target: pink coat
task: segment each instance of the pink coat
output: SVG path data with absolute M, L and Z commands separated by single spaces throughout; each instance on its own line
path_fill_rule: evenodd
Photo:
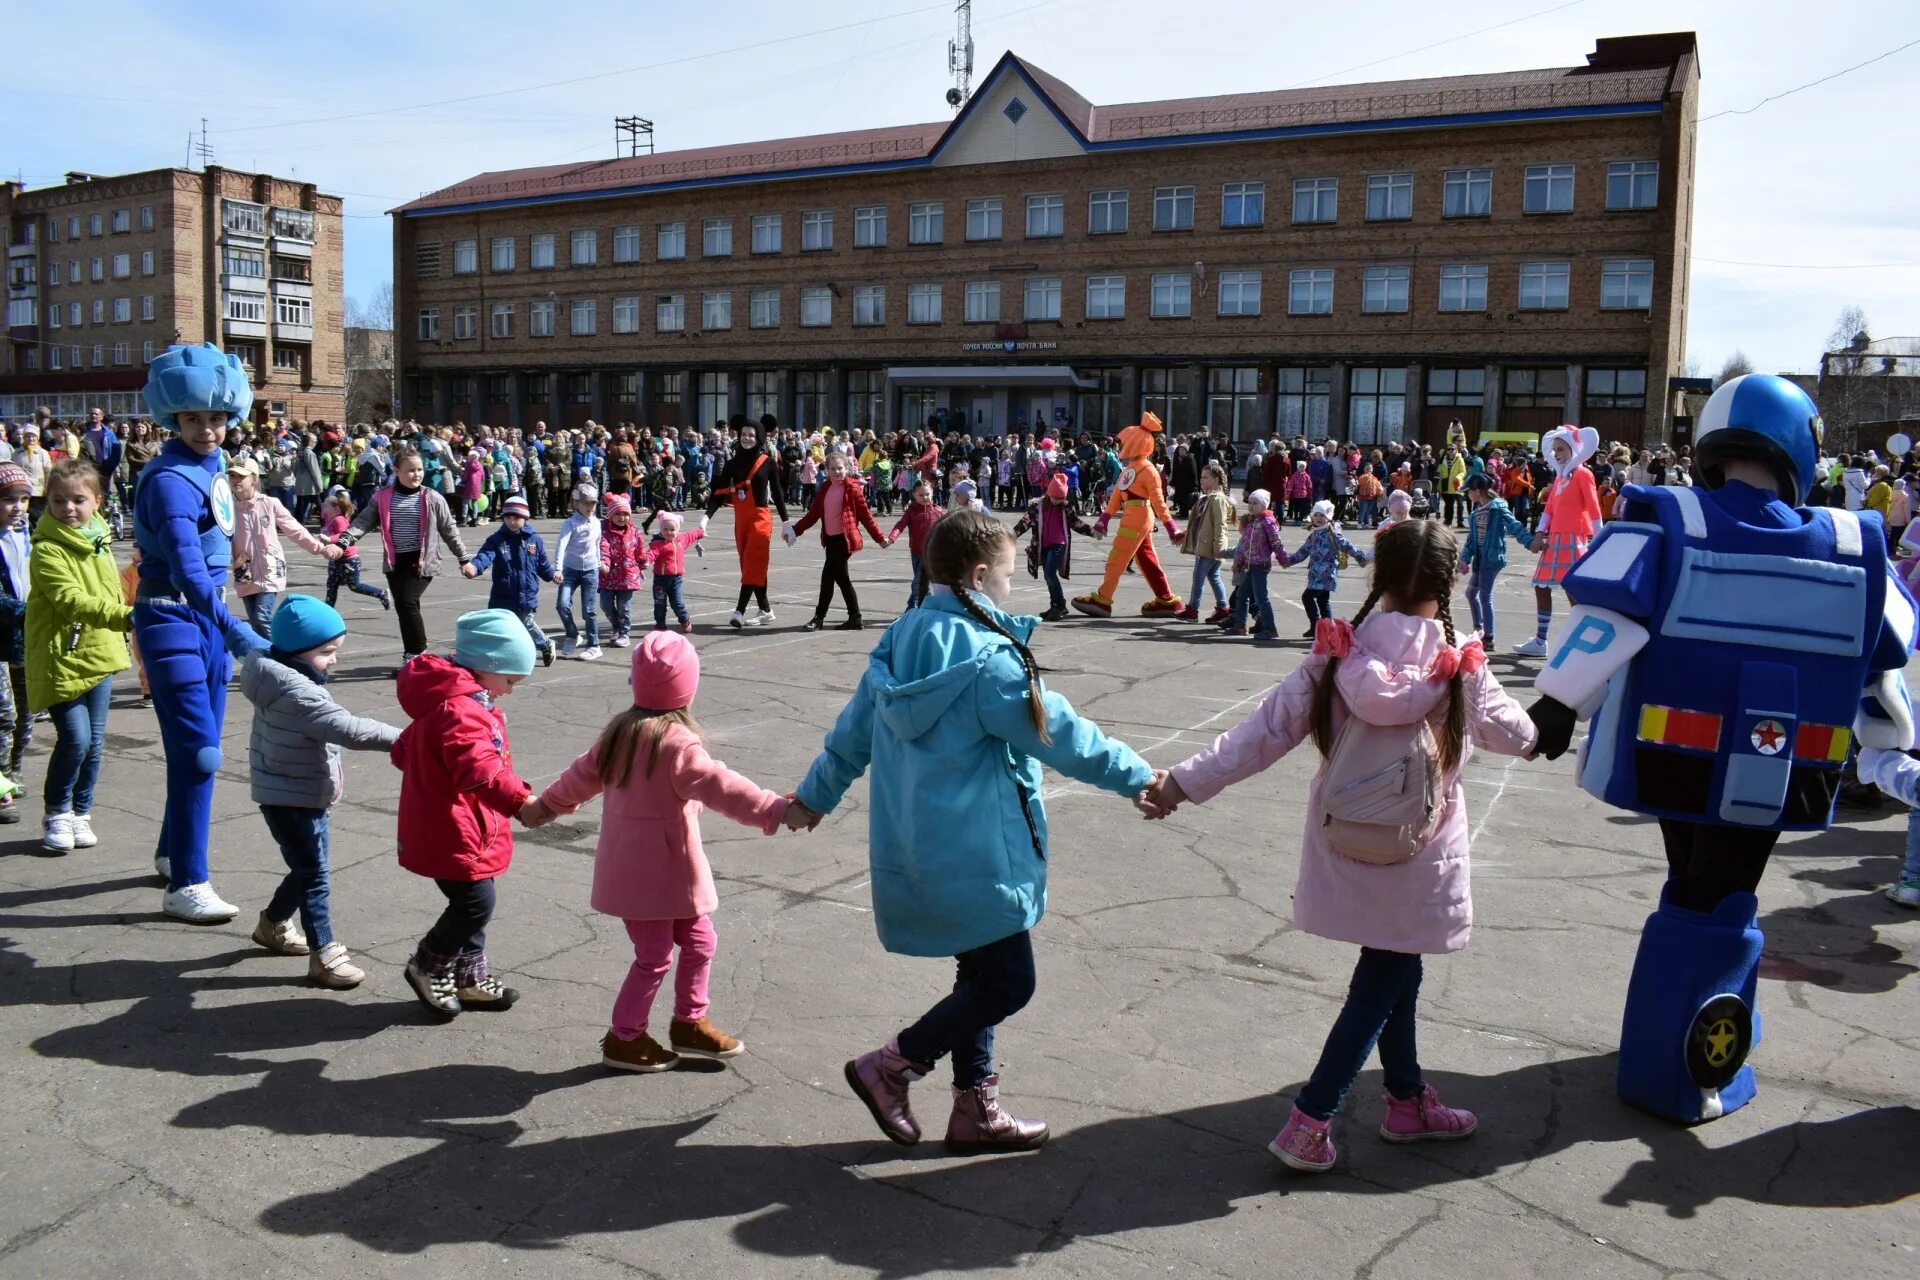
M 1458 770 L 1449 778 L 1447 808 L 1433 841 L 1411 860 L 1388 867 L 1362 863 L 1332 851 L 1321 836 L 1324 760 L 1312 779 L 1294 906 L 1295 922 L 1305 930 L 1334 940 L 1407 953 L 1444 953 L 1465 947 L 1471 928 L 1468 850 L 1469 824 Z M 1355 631 L 1353 652 L 1340 662 L 1336 676 L 1335 731 L 1348 714 L 1359 714 L 1373 724 L 1408 724 L 1428 716 L 1442 729 L 1448 683 L 1428 676 L 1445 643 L 1441 624 L 1409 614 L 1374 613 Z M 1229 785 L 1263 771 L 1304 741 L 1311 750 L 1310 716 L 1314 687 L 1328 660 L 1314 654 L 1270 692 L 1254 714 L 1171 771 L 1191 800 L 1203 804 Z M 1484 666 L 1463 679 L 1468 728 L 1462 763 L 1476 745 L 1508 756 L 1531 753 L 1537 733 L 1525 712 Z
M 606 790 L 590 903 L 596 911 L 629 920 L 680 920 L 710 914 L 719 903 L 700 837 L 699 814 L 708 807 L 728 818 L 771 835 L 786 817 L 787 798 L 762 788 L 710 757 L 696 734 L 676 724 L 667 728 L 651 777 L 646 775 L 644 741 L 625 786 L 605 788 L 594 766 L 592 750 L 580 756 L 539 798 L 554 813 L 570 813 Z
M 599 586 L 602 591 L 639 590 L 647 560 L 647 546 L 644 535 L 637 523 L 629 519 L 624 526 L 616 526 L 609 521 L 603 522 L 599 554 L 600 570 Z
M 268 592 L 283 592 L 287 585 L 287 558 L 279 536 L 285 536 L 310 553 L 323 554 L 325 544 L 294 519 L 278 499 L 264 494 L 258 494 L 244 502 L 236 502 L 235 528 L 231 545 L 231 563 L 237 580 L 237 594 L 243 597 Z M 244 568 L 246 576 L 242 579 L 239 572 Z

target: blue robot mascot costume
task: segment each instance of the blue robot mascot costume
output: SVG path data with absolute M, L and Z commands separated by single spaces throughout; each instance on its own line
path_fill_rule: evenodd
M 1754 994 L 1762 943 L 1755 890 L 1780 833 L 1825 829 L 1851 743 L 1894 750 L 1913 743 L 1912 715 L 1901 673 L 1914 642 L 1915 605 L 1889 571 L 1880 519 L 1874 513 L 1802 507 L 1813 478 L 1822 430 L 1816 407 L 1799 387 L 1772 375 L 1745 375 L 1719 387 L 1703 410 L 1694 448 L 1703 488 L 1627 487 L 1604 529 L 1564 581 L 1574 609 L 1557 650 L 1535 682 L 1541 698 L 1531 709 L 1549 759 L 1565 749 L 1577 719 L 1591 718 L 1576 774 L 1583 789 L 1619 808 L 1658 817 L 1670 871 L 1657 909 L 1644 928 L 1626 999 L 1617 1080 L 1620 1097 L 1645 1111 L 1686 1124 L 1714 1119 L 1751 1101 L 1756 1087 L 1746 1057 L 1761 1035 Z
M 209 882 L 207 845 L 214 779 L 221 762 L 221 738 L 231 658 L 266 645 L 243 620 L 236 621 L 223 605 L 235 512 L 220 445 L 226 430 L 246 419 L 253 395 L 240 359 L 209 345 L 172 347 L 151 363 L 144 397 L 155 421 L 177 432 L 142 471 L 134 497 L 134 540 L 140 556 L 133 623 L 162 731 L 168 790 L 154 867 L 169 880 L 162 904 L 166 914 L 198 924 L 229 921 L 238 910 L 218 897 Z M 193 423 L 182 424 L 181 414 L 195 415 Z

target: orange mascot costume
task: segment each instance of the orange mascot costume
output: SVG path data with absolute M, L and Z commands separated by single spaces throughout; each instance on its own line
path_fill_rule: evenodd
M 1111 617 L 1114 594 L 1125 569 L 1137 560 L 1140 572 L 1155 596 L 1140 607 L 1143 617 L 1177 614 L 1183 602 L 1172 594 L 1154 547 L 1153 530 L 1156 521 L 1174 543 L 1181 537 L 1164 502 L 1162 477 L 1151 460 L 1157 435 L 1163 430 L 1159 417 L 1148 411 L 1138 425 L 1126 427 L 1119 433 L 1118 450 L 1123 470 L 1094 529 L 1102 537 L 1116 513 L 1121 519 L 1106 566 L 1105 578 L 1095 593 L 1072 600 L 1075 610 L 1093 617 Z

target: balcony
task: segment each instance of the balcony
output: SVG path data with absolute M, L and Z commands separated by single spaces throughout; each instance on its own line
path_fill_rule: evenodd
M 250 320 L 227 316 L 223 322 L 223 332 L 230 337 L 253 338 L 265 338 L 267 326 L 264 319 Z
M 299 324 L 276 321 L 273 326 L 273 336 L 276 342 L 289 341 L 312 343 L 313 338 L 313 326 L 309 324 Z
M 271 245 L 272 251 L 276 254 L 290 257 L 311 258 L 313 254 L 313 246 L 310 234 L 303 238 L 292 237 L 282 234 L 276 226 Z
M 314 239 L 314 217 L 311 212 L 276 208 L 272 210 L 270 221 L 276 251 L 311 254 L 311 245 Z
M 277 278 L 270 283 L 271 294 L 276 297 L 300 298 L 309 299 L 313 298 L 313 287 L 312 282 Z

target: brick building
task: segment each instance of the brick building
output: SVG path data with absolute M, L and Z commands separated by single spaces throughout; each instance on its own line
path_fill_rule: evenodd
M 243 358 L 252 369 L 256 417 L 342 418 L 344 380 L 341 202 L 306 183 L 209 166 L 205 170 L 167 169 L 110 177 L 71 172 L 64 185 L 28 190 L 17 183 L 0 183 L 0 224 L 7 248 L 7 347 L 0 379 L 0 418 L 17 420 L 41 405 L 73 419 L 98 406 L 119 417 L 144 412 L 145 363 L 174 342 L 214 341 Z
M 1806 388 L 1820 406 L 1829 450 L 1885 449 L 1888 437 L 1897 433 L 1920 439 L 1920 338 L 1901 337 L 1873 340 L 1864 336 L 1848 348 L 1823 354 L 1819 376 Z
M 1150 407 L 1179 430 L 1208 424 L 1245 440 L 1277 428 L 1379 441 L 1406 435 L 1435 440 L 1454 416 L 1476 430 L 1536 430 L 1575 419 L 1624 440 L 1661 438 L 1668 428 L 1667 378 L 1682 366 L 1699 70 L 1692 33 L 1602 39 L 1582 67 L 1095 107 L 1058 79 L 1007 53 L 953 121 L 482 174 L 396 209 L 394 269 L 400 393 L 409 414 L 440 421 L 709 423 L 737 410 L 807 427 L 918 424 L 936 407 L 960 411 L 976 431 L 1060 418 L 1111 430 Z

